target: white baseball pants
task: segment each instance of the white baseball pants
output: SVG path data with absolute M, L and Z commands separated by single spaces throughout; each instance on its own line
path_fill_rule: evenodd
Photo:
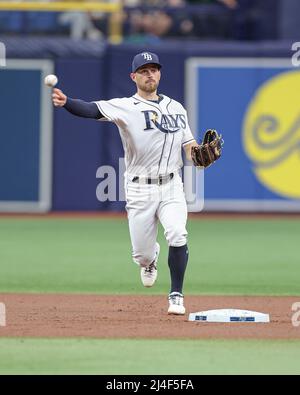
M 129 228 L 132 247 L 132 253 L 133 261 L 142 267 L 148 266 L 155 258 L 156 250 L 156 242 L 158 230 L 158 220 L 162 224 L 165 236 L 169 246 L 179 247 L 187 244 L 187 232 L 186 228 L 187 216 L 187 208 L 182 181 L 180 175 L 176 173 L 173 179 L 162 185 L 150 184 L 143 184 L 135 183 L 129 180 L 125 180 L 126 207 L 129 224 Z

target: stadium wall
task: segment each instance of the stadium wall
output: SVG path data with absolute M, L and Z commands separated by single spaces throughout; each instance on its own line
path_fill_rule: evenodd
M 187 105 L 193 129 L 198 139 L 205 128 L 214 127 L 222 132 L 225 140 L 224 157 L 213 167 L 207 170 L 205 184 L 206 210 L 269 211 L 298 211 L 300 207 L 300 194 L 297 188 L 292 186 L 293 173 L 299 179 L 299 164 L 293 155 L 282 161 L 283 151 L 271 152 L 272 141 L 263 151 L 259 145 L 253 148 L 251 127 L 247 129 L 246 122 L 253 115 L 260 119 L 274 110 L 274 119 L 281 122 L 282 128 L 274 131 L 273 137 L 286 135 L 286 139 L 290 144 L 300 134 L 295 130 L 297 107 L 282 112 L 276 109 L 280 108 L 280 78 L 286 89 L 285 94 L 294 95 L 293 84 L 288 81 L 291 77 L 297 83 L 299 71 L 291 65 L 291 42 L 234 43 L 230 42 L 188 42 L 180 43 L 173 41 L 146 48 L 150 51 L 157 52 L 163 65 L 160 91 Z M 39 206 L 39 211 L 55 211 L 68 210 L 93 211 L 97 210 L 116 211 L 124 210 L 124 200 L 119 159 L 124 155 L 118 131 L 114 125 L 75 117 L 60 109 L 52 109 L 49 93 L 47 105 L 51 120 L 51 144 L 48 148 L 51 152 L 49 189 L 50 201 L 49 207 Z M 125 45 L 102 47 L 98 44 L 55 39 L 16 40 L 1 38 L 6 46 L 8 59 L 45 59 L 52 62 L 54 72 L 58 75 L 60 88 L 71 97 L 92 100 L 129 96 L 135 92 L 135 87 L 129 77 L 132 57 L 138 52 L 145 50 L 144 46 Z M 96 192 L 105 170 L 104 166 L 110 166 L 117 171 L 116 201 L 100 201 Z M 2 147 L 9 147 L 8 140 L 21 127 L 10 122 L 7 116 L 1 126 Z M 24 193 L 29 184 L 33 190 L 39 190 L 41 181 L 34 172 L 25 174 L 30 183 L 22 182 L 23 193 L 12 195 L 12 202 L 22 201 Z M 2 190 L 7 210 L 7 192 L 12 186 L 10 180 L 11 167 L 5 164 L 1 155 L 0 164 L 7 174 Z M 26 81 L 19 78 L 17 83 L 12 83 L 9 88 L 13 97 L 18 98 L 26 86 Z M 270 101 L 269 108 L 261 108 L 260 103 L 254 101 L 258 94 Z M 23 146 L 20 140 L 19 149 L 11 145 L 10 158 L 18 157 Z M 3 109 L 14 118 L 15 107 L 6 105 Z M 261 158 L 269 155 L 274 156 L 274 166 Z M 24 176 L 21 170 L 13 175 L 15 182 Z M 38 105 L 31 109 L 36 114 L 41 111 Z M 41 158 L 37 156 L 34 170 L 40 164 Z M 36 96 L 40 96 L 44 86 L 36 90 Z M 267 130 L 261 130 L 263 140 Z M 288 170 L 290 174 L 285 181 L 284 176 Z M 30 128 L 30 124 L 23 124 L 23 128 Z M 25 206 L 19 211 L 28 211 Z M 281 147 L 286 152 L 286 144 Z M 29 200 L 33 197 L 25 194 Z

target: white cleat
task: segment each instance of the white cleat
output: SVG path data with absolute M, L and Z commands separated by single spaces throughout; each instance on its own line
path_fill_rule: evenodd
M 156 281 L 158 272 L 157 271 L 157 264 L 158 258 L 160 251 L 160 247 L 159 243 L 156 243 L 156 256 L 154 261 L 147 267 L 145 267 L 141 268 L 141 278 L 142 282 L 145 287 L 152 287 Z
M 169 302 L 168 314 L 180 315 L 184 315 L 185 313 L 184 301 L 184 297 L 181 293 L 177 292 L 174 292 L 170 293 L 168 298 Z

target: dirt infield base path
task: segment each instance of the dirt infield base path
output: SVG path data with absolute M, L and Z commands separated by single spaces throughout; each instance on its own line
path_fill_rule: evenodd
M 156 296 L 118 295 L 120 296 L 53 294 L 0 294 L 0 302 L 5 303 L 6 309 L 6 327 L 0 327 L 0 336 L 17 337 L 83 337 L 106 338 L 174 338 L 196 339 L 211 338 L 265 338 L 300 339 L 300 327 L 292 326 L 292 304 L 300 301 L 300 297 L 250 297 L 208 296 L 186 296 L 185 301 L 187 312 L 186 316 L 167 316 L 167 298 L 163 296 Z M 234 308 L 258 311 L 270 314 L 271 323 L 200 323 L 188 321 L 188 313 L 217 308 Z

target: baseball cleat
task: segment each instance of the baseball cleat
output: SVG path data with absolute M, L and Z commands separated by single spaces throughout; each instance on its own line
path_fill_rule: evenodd
M 184 315 L 185 313 L 184 301 L 184 297 L 181 293 L 177 292 L 174 292 L 170 293 L 168 298 L 169 302 L 168 314 L 180 315 Z
M 154 261 L 147 267 L 141 268 L 141 278 L 142 282 L 145 287 L 152 287 L 154 284 L 157 278 L 157 263 L 160 250 L 160 246 L 159 243 L 156 243 L 156 256 Z

